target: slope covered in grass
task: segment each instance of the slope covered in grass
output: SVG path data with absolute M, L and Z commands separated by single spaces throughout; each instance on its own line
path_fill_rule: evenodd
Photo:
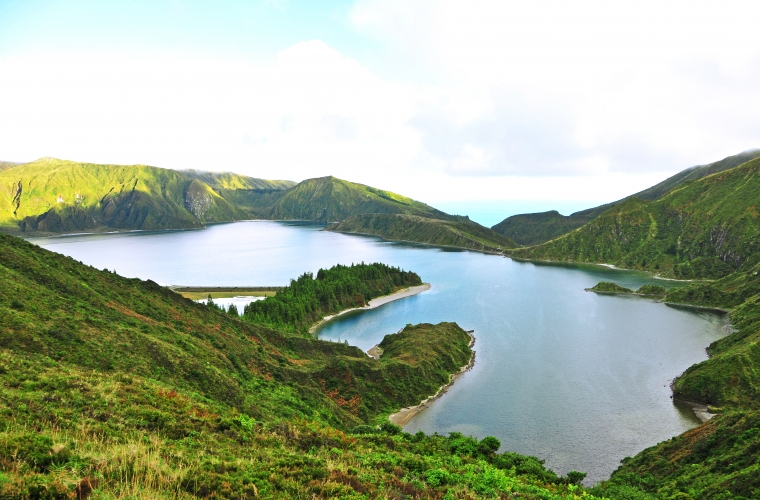
M 760 155 L 760 150 L 750 150 L 739 154 L 727 157 L 722 160 L 705 165 L 688 168 L 653 186 L 616 202 L 606 204 L 596 207 L 576 212 L 568 216 L 562 215 L 555 211 L 548 212 L 516 215 L 509 217 L 492 227 L 493 230 L 511 238 L 521 245 L 537 245 L 556 238 L 584 225 L 608 210 L 630 198 L 636 198 L 646 201 L 655 201 L 680 186 L 707 176 L 733 168 L 756 158 Z
M 197 179 L 207 184 L 218 192 L 226 191 L 245 190 L 285 190 L 297 184 L 293 181 L 281 180 L 270 180 L 250 177 L 230 172 L 214 172 L 191 169 L 180 171 L 191 178 Z
M 10 498 L 188 498 L 411 497 L 442 498 L 448 490 L 459 496 L 494 497 L 516 491 L 528 498 L 563 498 L 579 490 L 547 469 L 535 458 L 495 453 L 499 443 L 492 438 L 479 441 L 459 435 L 443 437 L 404 434 L 388 423 L 376 427 L 386 414 L 429 396 L 470 358 L 469 336 L 455 324 L 419 325 L 384 340 L 388 353 L 379 362 L 347 345 L 294 336 L 237 319 L 214 308 L 195 303 L 149 281 L 145 282 L 97 270 L 10 236 L 0 235 L 0 496 Z M 405 358 L 410 335 L 425 357 Z
M 760 222 L 756 205 L 760 195 L 760 159 L 755 159 L 738 167 L 711 175 L 678 188 L 659 200 L 648 202 L 632 198 L 609 210 L 586 225 L 550 242 L 528 248 L 514 250 L 511 254 L 518 258 L 615 264 L 620 267 L 653 271 L 664 276 L 683 279 L 718 278 L 729 275 L 760 250 Z
M 485 251 L 493 251 L 500 252 L 508 248 L 513 248 L 517 246 L 514 241 L 478 224 L 463 218 L 458 218 L 454 220 L 443 220 L 411 215 L 393 214 L 367 214 L 350 217 L 336 224 L 328 226 L 327 230 L 339 232 L 369 234 L 392 240 L 408 241 L 440 246 L 450 246 Z
M 142 165 L 130 166 L 88 164 L 47 158 L 0 172 L 0 228 L 12 232 L 71 232 L 107 229 L 139 229 L 144 230 L 198 228 L 207 223 L 249 218 L 250 214 L 227 200 L 201 179 L 201 175 L 191 176 L 181 172 Z M 239 176 L 233 178 L 220 175 L 216 180 L 219 185 L 252 184 L 255 180 Z
M 556 211 L 514 215 L 493 226 L 492 230 L 513 240 L 523 246 L 527 246 L 539 244 L 571 231 L 589 222 L 593 217 L 578 215 L 565 216 Z
M 330 176 L 306 180 L 289 189 L 261 213 L 264 218 L 279 220 L 307 220 L 325 222 L 341 221 L 351 216 L 370 213 L 407 214 L 450 220 L 454 217 L 415 200 L 387 191 L 360 184 L 350 182 Z

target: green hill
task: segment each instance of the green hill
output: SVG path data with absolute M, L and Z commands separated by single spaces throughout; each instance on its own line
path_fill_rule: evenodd
M 558 237 L 584 225 L 611 208 L 622 203 L 631 198 L 636 198 L 647 201 L 653 201 L 658 200 L 677 187 L 713 174 L 733 168 L 756 158 L 760 155 L 760 150 L 750 150 L 707 165 L 693 167 L 686 169 L 654 186 L 634 194 L 622 200 L 577 212 L 567 216 L 562 215 L 555 211 L 529 214 L 520 214 L 509 217 L 492 227 L 494 231 L 509 237 L 518 243 L 525 246 L 540 244 Z
M 42 233 L 89 231 L 108 229 L 142 230 L 195 228 L 203 227 L 205 223 L 247 219 L 249 214 L 223 198 L 206 183 L 181 172 L 142 165 L 126 166 L 89 164 L 53 159 L 42 159 L 0 172 L 0 228 L 9 232 Z M 220 184 L 228 179 L 219 179 Z
M 408 241 L 440 246 L 448 246 L 485 251 L 500 252 L 508 248 L 513 248 L 517 246 L 512 240 L 478 224 L 463 218 L 456 220 L 443 220 L 412 215 L 394 214 L 367 214 L 350 217 L 338 223 L 327 226 L 327 230 L 339 232 L 369 234 L 392 240 Z
M 565 216 L 556 211 L 514 215 L 495 225 L 490 229 L 513 240 L 521 245 L 528 246 L 542 243 L 567 233 L 583 225 L 593 219 L 593 217 L 577 215 Z
M 425 204 L 397 194 L 363 185 L 346 181 L 331 176 L 306 180 L 287 190 L 270 205 L 261 212 L 262 217 L 275 220 L 306 220 L 324 222 L 341 221 L 351 216 L 365 214 L 404 214 L 448 220 L 455 220 L 454 216 L 449 215 Z
M 0 498 L 202 498 L 443 498 L 446 493 L 461 498 L 494 498 L 511 494 L 524 498 L 574 498 L 583 490 L 574 484 L 582 474 L 560 479 L 535 458 L 496 452 L 501 444 L 491 436 L 479 441 L 454 432 L 447 437 L 405 434 L 384 419 L 385 415 L 428 396 L 470 359 L 469 335 L 453 323 L 407 326 L 402 333 L 384 337 L 385 352 L 378 361 L 347 345 L 290 335 L 242 320 L 213 307 L 195 303 L 153 283 L 97 270 L 14 237 L 0 235 Z
M 269 180 L 250 177 L 230 172 L 214 172 L 195 170 L 193 169 L 180 171 L 189 177 L 202 181 L 217 191 L 256 190 L 285 190 L 297 184 L 293 181 L 281 180 Z
M 13 168 L 21 164 L 21 163 L 12 162 L 0 161 L 0 172 L 1 172 L 8 169 Z
M 760 157 L 733 169 L 723 171 L 683 185 L 656 201 L 648 202 L 633 197 L 615 206 L 584 226 L 556 239 L 533 247 L 513 250 L 512 255 L 518 258 L 615 264 L 619 267 L 652 271 L 667 277 L 687 279 L 718 278 L 729 275 L 760 250 L 760 222 L 756 205 L 760 195 Z
M 282 196 L 285 190 L 294 186 L 295 182 L 283 180 L 268 180 L 244 176 L 228 172 L 218 173 L 193 170 L 187 170 L 182 173 L 204 182 L 213 188 L 218 194 L 231 203 L 255 216 L 260 216 L 260 212 Z

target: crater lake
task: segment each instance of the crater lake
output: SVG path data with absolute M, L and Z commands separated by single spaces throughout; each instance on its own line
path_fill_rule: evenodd
M 339 264 L 381 262 L 418 273 L 432 288 L 418 295 L 391 302 L 376 309 L 346 314 L 324 324 L 316 333 L 322 339 L 352 343 L 365 351 L 409 323 L 454 321 L 467 330 L 475 330 L 476 364 L 447 393 L 405 425 L 405 431 L 447 434 L 456 431 L 482 438 L 488 435 L 498 437 L 504 450 L 537 456 L 558 473 L 578 470 L 588 472 L 587 484 L 607 478 L 623 459 L 699 424 L 690 407 L 672 402 L 669 383 L 689 366 L 706 358 L 705 347 L 727 333 L 725 317 L 709 312 L 676 308 L 642 297 L 597 295 L 583 290 L 601 281 L 611 281 L 632 289 L 650 283 L 671 287 L 680 284 L 656 279 L 647 274 L 589 265 L 556 265 L 520 262 L 496 255 L 384 241 L 374 237 L 326 232 L 321 225 L 294 222 L 242 221 L 189 231 L 139 232 L 35 238 L 33 243 L 101 269 L 115 270 L 119 275 L 149 279 L 164 285 L 207 286 L 281 286 L 304 273 Z

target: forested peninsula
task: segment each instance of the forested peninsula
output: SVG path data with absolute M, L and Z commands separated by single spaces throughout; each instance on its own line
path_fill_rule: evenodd
M 326 316 L 338 313 L 346 309 L 366 306 L 372 299 L 393 293 L 401 289 L 422 284 L 421 278 L 415 273 L 388 266 L 381 263 L 363 264 L 337 265 L 329 269 L 320 269 L 316 276 L 310 273 L 305 273 L 275 295 L 264 300 L 250 303 L 245 309 L 243 316 L 247 321 L 273 327 L 288 332 L 306 334 L 311 326 Z

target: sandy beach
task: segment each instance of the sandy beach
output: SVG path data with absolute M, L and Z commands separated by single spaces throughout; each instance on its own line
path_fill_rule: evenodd
M 402 427 L 406 425 L 413 417 L 425 409 L 437 399 L 444 395 L 455 382 L 459 378 L 473 367 L 475 363 L 475 351 L 473 351 L 470 361 L 456 373 L 450 376 L 450 381 L 444 385 L 432 396 L 424 400 L 418 405 L 401 409 L 399 412 L 389 415 L 389 420 L 393 423 Z M 475 339 L 471 331 L 468 333 L 471 339 L 469 345 L 471 349 L 474 345 Z
M 702 404 L 680 399 L 676 399 L 676 400 L 686 404 L 691 407 L 692 410 L 698 419 L 703 423 L 713 418 L 716 414 L 710 412 L 708 406 Z
M 366 351 L 369 356 L 379 360 L 381 355 L 382 355 L 383 349 L 379 347 L 379 344 L 378 344 Z
M 352 311 L 361 310 L 367 310 L 376 308 L 390 302 L 418 294 L 430 289 L 431 285 L 427 283 L 423 283 L 422 285 L 405 288 L 387 296 L 383 296 L 370 300 L 367 306 L 347 309 L 340 312 L 334 315 L 327 316 L 310 328 L 309 333 L 313 334 L 323 324 L 341 315 Z

